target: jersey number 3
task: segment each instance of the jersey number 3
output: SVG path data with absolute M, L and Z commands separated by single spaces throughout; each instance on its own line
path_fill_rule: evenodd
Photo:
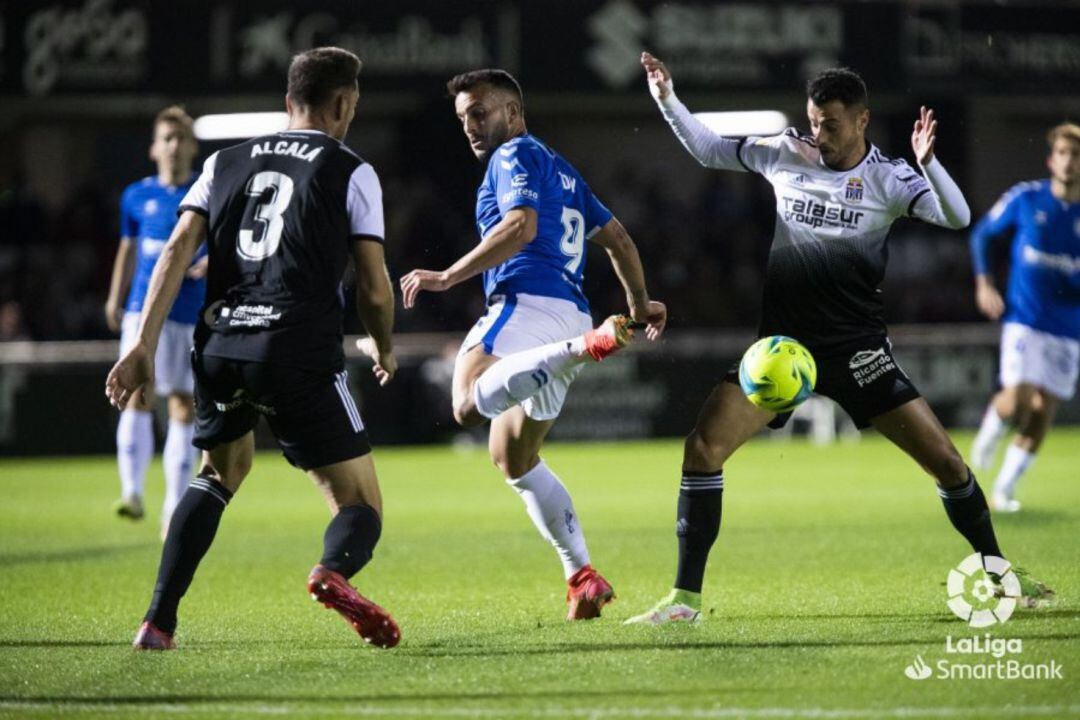
M 584 258 L 584 245 L 585 223 L 582 213 L 570 207 L 564 207 L 562 212 L 561 219 L 564 231 L 560 243 L 560 251 L 571 258 L 565 265 L 566 270 L 571 274 L 576 273 Z
M 262 171 L 251 177 L 245 189 L 246 194 L 257 199 L 255 203 L 249 205 L 252 214 L 245 213 L 241 228 L 238 233 L 237 250 L 239 256 L 247 261 L 259 262 L 273 255 L 279 248 L 284 223 L 282 216 L 292 197 L 294 186 L 293 180 L 287 175 L 272 171 Z

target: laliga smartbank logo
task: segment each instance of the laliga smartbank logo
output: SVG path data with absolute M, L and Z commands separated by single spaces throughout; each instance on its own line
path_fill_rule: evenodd
M 904 670 L 905 677 L 918 681 L 930 679 L 953 680 L 1063 680 L 1063 667 L 1053 659 L 1048 662 L 1025 662 L 1020 657 L 1024 652 L 1023 639 L 996 637 L 987 632 L 980 636 L 945 637 L 944 658 L 928 663 L 920 653 Z M 1007 622 L 1021 598 L 1020 583 L 1007 560 L 993 556 L 986 556 L 976 553 L 966 558 L 954 569 L 950 570 L 947 580 L 948 606 L 953 613 L 973 628 L 984 628 Z

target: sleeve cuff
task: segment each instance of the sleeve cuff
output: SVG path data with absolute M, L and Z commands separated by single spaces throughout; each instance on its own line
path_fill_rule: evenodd
M 370 241 L 385 245 L 385 238 L 374 235 L 358 233 L 350 235 L 351 242 Z

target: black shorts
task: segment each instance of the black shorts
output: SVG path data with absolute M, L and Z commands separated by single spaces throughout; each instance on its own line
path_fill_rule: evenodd
M 286 458 L 292 465 L 307 470 L 340 462 L 369 453 L 371 448 L 362 420 L 348 388 L 346 372 L 316 372 L 273 364 L 208 356 L 193 352 L 192 360 L 195 382 L 196 424 L 193 445 L 206 451 L 237 439 L 254 429 L 260 415 L 264 415 Z
M 814 355 L 817 368 L 817 381 L 815 393 L 828 397 L 837 402 L 852 419 L 859 429 L 871 426 L 869 420 L 922 396 L 894 359 L 889 338 L 881 337 L 854 344 L 848 348 Z M 783 427 L 791 417 L 791 412 L 779 414 L 768 426 L 775 429 Z M 737 363 L 724 377 L 724 381 L 739 384 Z

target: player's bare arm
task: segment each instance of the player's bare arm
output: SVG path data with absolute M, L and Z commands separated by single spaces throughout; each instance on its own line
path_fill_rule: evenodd
M 402 277 L 400 282 L 403 293 L 403 304 L 406 309 L 412 308 L 419 293 L 424 290 L 435 292 L 444 291 L 510 259 L 535 238 L 537 231 L 537 213 L 533 208 L 517 207 L 508 211 L 503 218 L 477 246 L 444 271 L 414 270 Z
M 120 331 L 123 312 L 123 302 L 129 290 L 134 271 L 135 261 L 135 242 L 132 238 L 124 237 L 119 244 L 112 272 L 109 290 L 105 307 L 106 324 L 114 334 Z
M 919 115 L 914 124 L 911 139 L 912 149 L 936 200 L 935 207 L 925 209 L 925 202 L 917 208 L 916 215 L 927 222 L 953 229 L 961 229 L 970 223 L 971 213 L 962 192 L 942 165 L 936 159 L 934 153 L 936 140 L 937 120 L 932 109 L 922 106 Z
M 358 314 L 369 337 L 358 341 L 358 347 L 374 361 L 373 371 L 380 385 L 385 386 L 393 377 L 397 369 L 397 363 L 393 352 L 392 333 L 394 314 L 394 304 L 393 287 L 386 269 L 383 244 L 379 242 L 360 240 L 353 244 L 353 254 L 356 271 L 356 301 Z
M 666 324 L 667 315 L 665 303 L 651 300 L 647 291 L 642 264 L 635 244 L 625 228 L 616 218 L 613 218 L 590 239 L 607 251 L 617 276 L 626 293 L 628 306 L 631 316 L 635 321 L 646 323 L 646 337 L 650 340 L 656 340 L 663 331 Z
M 162 327 L 196 251 L 206 235 L 207 222 L 203 215 L 187 210 L 181 216 L 155 267 L 141 315 L 141 322 L 137 340 L 129 352 L 114 365 L 106 380 L 106 394 L 114 406 L 123 409 L 133 393 L 153 380 L 153 361 Z

